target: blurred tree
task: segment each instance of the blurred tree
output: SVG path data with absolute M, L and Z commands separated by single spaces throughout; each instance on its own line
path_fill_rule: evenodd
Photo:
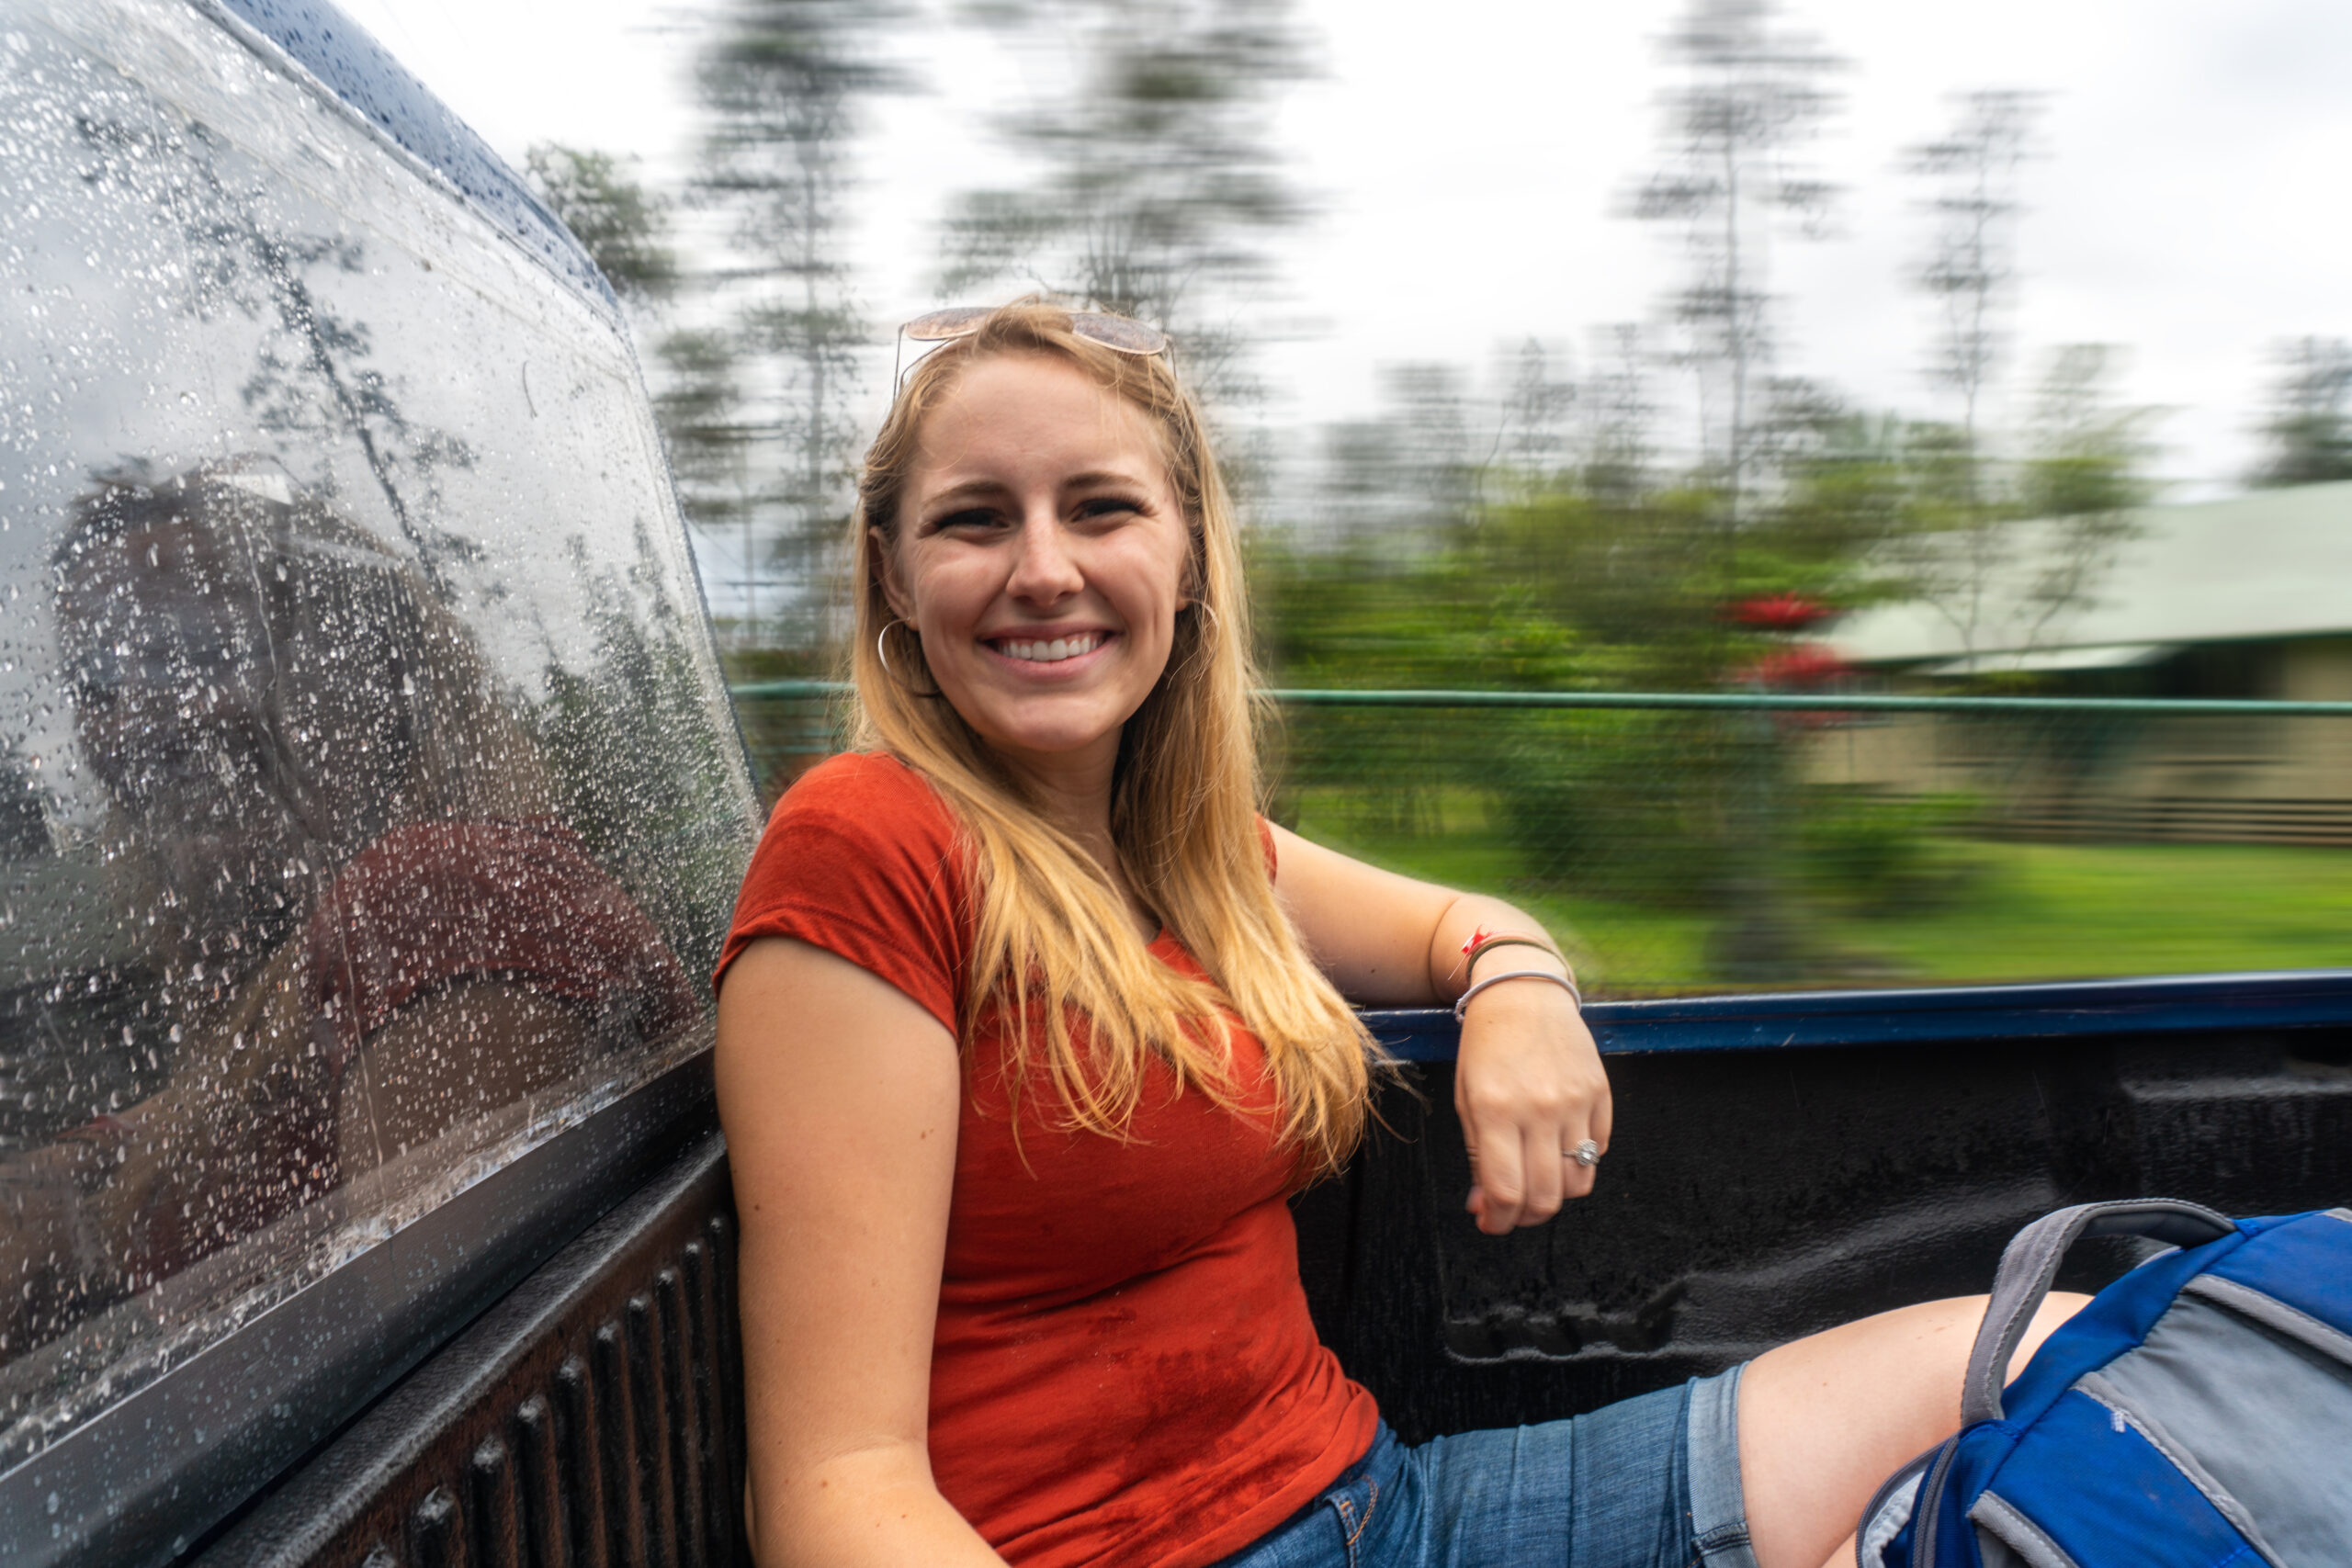
M 1521 500 L 1558 483 L 1571 456 L 1570 421 L 1577 409 L 1579 390 L 1572 376 L 1556 375 L 1555 362 L 1562 356 L 1531 335 L 1497 365 L 1502 390 L 1492 440 L 1482 468 L 1480 490 L 1506 500 Z
M 759 552 L 779 564 L 786 592 L 773 636 L 782 642 L 814 646 L 827 635 L 820 585 L 846 528 L 855 434 L 852 412 L 858 386 L 858 355 L 870 334 L 854 302 L 843 250 L 851 185 L 850 152 L 869 99 L 907 85 L 878 51 L 880 29 L 904 14 L 892 0 L 726 0 L 701 58 L 697 80 L 707 129 L 695 197 L 725 215 L 741 265 L 721 276 L 741 374 L 760 400 L 773 399 L 774 419 L 751 426 L 747 529 L 768 536 Z
M 551 211 L 578 238 L 625 303 L 640 308 L 667 299 L 679 281 L 675 257 L 663 243 L 669 202 L 647 190 L 631 171 L 637 161 L 544 141 L 529 148 L 526 155 L 527 181 Z
M 1272 141 L 1272 117 L 1282 91 L 1309 73 L 1309 42 L 1288 0 L 987 0 L 967 13 L 1017 51 L 1044 58 L 1035 74 L 1050 90 L 998 120 L 998 134 L 1036 171 L 1025 184 L 966 193 L 947 223 L 942 287 L 951 296 L 1012 277 L 1044 291 L 1162 325 L 1175 337 L 1194 387 L 1230 396 L 1248 388 L 1240 339 L 1219 315 L 1218 291 L 1263 277 L 1271 266 L 1266 242 L 1306 212 Z
M 1328 538 L 1379 547 L 1399 561 L 1446 547 L 1476 518 L 1481 474 L 1470 434 L 1474 419 L 1467 378 L 1461 368 L 1435 361 L 1384 367 L 1379 373 L 1380 411 L 1372 418 L 1332 424 L 1324 431 L 1320 490 Z
M 1665 95 L 1669 167 L 1651 176 L 1634 198 L 1634 216 L 1683 226 L 1689 276 L 1670 298 L 1673 316 L 1686 332 L 1688 359 L 1699 372 L 1706 431 L 1703 444 L 1720 478 L 1728 530 L 1743 525 L 1758 479 L 1757 391 L 1776 353 L 1769 279 L 1769 247 L 1775 214 L 1795 215 L 1807 233 L 1819 233 L 1836 189 L 1792 168 L 1792 156 L 1838 107 L 1839 99 L 1826 84 L 1847 62 L 1780 25 L 1781 0 L 1691 0 L 1661 42 L 1684 81 Z
M 1781 0 L 1690 0 L 1662 42 L 1683 78 L 1665 97 L 1669 164 L 1646 182 L 1634 203 L 1636 217 L 1681 224 L 1687 258 L 1685 280 L 1669 299 L 1685 338 L 1685 360 L 1698 371 L 1703 451 L 1713 505 L 1716 606 L 1725 612 L 1745 595 L 1757 544 L 1747 536 L 1778 486 L 1779 425 L 1770 382 L 1778 347 L 1769 281 L 1769 248 L 1777 218 L 1794 216 L 1806 234 L 1821 233 L 1835 191 L 1797 170 L 1792 157 L 1839 106 L 1827 83 L 1847 62 L 1781 23 Z M 1694 772 L 1705 784 L 1682 830 L 1710 845 L 1716 870 L 1704 885 L 1725 916 L 1714 934 L 1714 961 L 1726 974 L 1753 978 L 1786 970 L 1790 931 L 1778 854 L 1781 832 L 1781 757 L 1767 722 L 1717 728 L 1702 751 L 1720 760 Z M 1702 622 L 1690 637 L 1719 682 L 1733 673 L 1736 638 Z
M 2308 336 L 2284 346 L 2278 355 L 2278 372 L 2272 385 L 2272 412 L 2261 428 L 2269 448 L 2252 482 L 2261 487 L 2276 487 L 2352 479 L 2352 342 Z
M 1876 557 L 1889 573 L 1879 591 L 1927 604 L 1951 627 L 1967 658 L 1989 649 L 2023 651 L 2045 645 L 2072 613 L 2092 607 L 2120 550 L 2138 531 L 2132 513 L 2154 493 L 2147 468 L 2155 452 L 2150 431 L 2162 411 L 2121 402 L 2115 392 L 2123 355 L 2109 344 L 2072 344 L 2052 352 L 2040 379 L 2022 442 L 2025 457 L 1997 489 L 1986 481 L 1971 493 L 1976 453 L 1959 426 L 1917 423 L 1905 431 L 1905 520 Z
M 1983 407 L 2008 345 L 2008 318 L 2016 294 L 2015 231 L 2023 208 L 2017 191 L 2022 165 L 2039 153 L 2037 125 L 2047 101 L 2041 94 L 1996 88 L 1957 96 L 1953 121 L 1941 138 L 1906 149 L 1905 166 L 1929 185 L 1925 205 L 1934 219 L 1928 251 L 1913 277 L 1938 306 L 1941 320 L 1928 359 L 1928 381 L 1952 393 L 1959 404 L 1957 422 L 1912 424 L 1901 437 L 1909 481 L 1911 538 L 1894 551 L 1958 636 L 1965 653 L 1974 654 L 1990 604 L 1988 594 L 2015 547 L 2010 528 L 2019 518 L 2012 487 L 1996 480 L 1988 467 Z
M 1906 164 L 1914 174 L 1932 183 L 1927 205 L 1935 219 L 1928 254 L 1915 276 L 1917 284 L 1940 306 L 1942 320 L 1930 361 L 1929 379 L 1957 395 L 1961 408 L 1959 457 L 1963 494 L 1971 504 L 1982 501 L 1980 405 L 2008 343 L 2007 318 L 2016 293 L 2015 231 L 2023 208 L 2017 190 L 2023 164 L 2039 153 L 2038 123 L 2048 103 L 2045 95 L 2015 89 L 1992 89 L 1960 95 L 1952 125 L 1941 138 L 1907 150 Z
M 744 613 L 737 624 L 738 642 L 757 640 L 755 513 L 749 495 L 748 453 L 753 437 L 731 334 L 705 328 L 667 332 L 654 345 L 658 385 L 652 400 L 685 520 L 709 536 L 730 525 L 740 533 Z M 543 142 L 526 152 L 527 176 L 537 194 L 583 244 L 626 305 L 642 318 L 669 303 L 680 289 L 681 276 L 667 240 L 672 203 L 640 185 L 628 160 Z
M 2013 483 L 1994 484 L 1984 463 L 1982 438 L 1958 424 L 1924 421 L 1905 425 L 1898 435 L 1907 502 L 1905 526 L 1890 538 L 1881 557 L 1892 584 L 1928 605 L 1951 626 L 1964 654 L 1973 656 L 1989 630 L 1987 619 L 2000 609 L 2000 583 L 2017 551 L 2016 525 L 2023 520 Z
M 1637 323 L 1616 323 L 1597 334 L 1603 344 L 1580 401 L 1585 414 L 1580 466 L 1582 487 L 1598 500 L 1621 504 L 1629 502 L 1648 489 L 1657 455 L 1654 430 L 1657 411 L 1650 382 L 1651 357 Z
M 740 364 L 729 333 L 712 329 L 685 329 L 668 333 L 655 347 L 665 376 L 653 400 L 681 504 L 687 520 L 715 538 L 723 527 L 735 530 L 741 573 L 742 614 L 736 628 L 739 646 L 757 646 L 760 634 L 756 573 L 758 554 L 747 463 L 756 433 L 745 406 Z
M 2032 448 L 2021 476 L 2021 509 L 2039 521 L 2042 546 L 2022 596 L 2027 622 L 2021 648 L 2038 648 L 2061 617 L 2098 604 L 2098 587 L 2123 545 L 2141 532 L 2131 513 L 2154 493 L 2146 468 L 2155 448 L 2149 431 L 2161 411 L 2121 404 L 2114 391 L 2123 357 L 2112 345 L 2087 344 L 2061 346 L 2050 358 L 2038 391 Z

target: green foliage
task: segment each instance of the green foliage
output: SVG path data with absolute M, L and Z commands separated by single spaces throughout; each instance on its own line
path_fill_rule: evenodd
M 1458 521 L 1420 552 L 1283 550 L 1261 543 L 1251 563 L 1269 661 L 1283 685 L 1508 690 L 1701 690 L 1723 686 L 1788 639 L 1740 627 L 1725 613 L 1737 598 L 1780 592 L 1860 592 L 1857 545 L 1887 524 L 1876 478 L 1853 472 L 1824 446 L 1781 505 L 1731 536 L 1717 495 L 1696 487 L 1604 498 L 1567 482 L 1514 482 L 1520 499 Z M 1775 750 L 1752 745 L 1736 718 L 1695 713 L 1305 709 L 1288 716 L 1280 756 L 1287 788 L 1317 794 L 1321 810 L 1353 833 L 1392 835 L 1427 829 L 1446 792 L 1474 792 L 1532 887 L 1569 888 L 1669 908 L 1705 908 L 1730 897 L 1745 840 L 1759 837 L 1748 797 L 1777 798 Z
M 755 407 L 719 421 L 719 471 L 729 477 L 706 491 L 730 507 L 743 539 L 747 637 L 811 646 L 823 636 L 823 603 L 850 509 L 863 354 L 874 333 L 855 306 L 845 238 L 852 219 L 853 149 L 875 98 L 907 85 L 882 47 L 887 30 L 907 14 L 895 0 L 725 0 L 697 66 L 706 136 L 694 184 L 695 199 L 725 218 L 734 253 L 723 296 L 725 344 L 680 343 L 680 355 L 699 358 L 702 387 L 741 403 L 745 386 L 763 393 Z M 763 567 L 775 568 L 772 601 L 763 609 Z
M 1193 388 L 1225 399 L 1247 390 L 1243 341 L 1222 318 L 1217 291 L 1261 278 L 1270 269 L 1265 243 L 1306 215 L 1306 205 L 1284 171 L 1272 124 L 1282 93 L 1308 73 L 1308 38 L 1295 20 L 1291 0 L 999 0 L 966 9 L 1020 55 L 1047 90 L 995 119 L 999 139 L 1028 165 L 1025 179 L 957 197 L 947 227 L 942 288 L 953 297 L 1012 282 L 1163 325 L 1175 336 Z
M 729 909 L 711 891 L 732 885 L 750 849 L 736 830 L 744 817 L 741 774 L 724 712 L 714 712 L 697 647 L 701 634 L 666 591 L 650 535 L 639 527 L 635 562 L 622 571 L 594 565 L 578 537 L 570 541 L 571 570 L 582 591 L 594 639 L 590 658 L 567 664 L 551 655 L 542 672 L 543 697 L 525 714 L 550 767 L 565 819 L 655 921 L 691 974 L 707 973 L 724 936 Z
M 2288 346 L 2279 355 L 2279 370 L 2272 389 L 2272 409 L 2262 428 L 2269 450 L 2253 479 L 2256 485 L 2275 487 L 2352 479 L 2352 341 L 2308 337 Z
M 2061 630 L 2068 615 L 2093 606 L 2122 546 L 2140 532 L 2132 513 L 2154 494 L 2147 472 L 2154 449 L 2150 432 L 2162 411 L 2121 402 L 2115 393 L 2123 355 L 2109 344 L 2065 344 L 2050 355 L 2037 391 L 2022 459 L 2004 466 L 1989 462 L 1965 427 L 1922 424 L 1903 427 L 1897 439 L 1905 492 L 1895 525 L 1869 558 L 1886 574 L 1878 588 L 1883 596 L 1912 598 L 1935 609 L 1967 652 L 2034 649 Z
M 1801 875 L 1813 893 L 1863 912 L 1917 912 L 1951 904 L 1973 886 L 1984 870 L 1982 855 L 1962 840 L 1982 813 L 1982 802 L 1966 795 L 1902 795 L 1842 788 L 1818 787 L 1806 791 L 1797 818 Z
M 526 174 L 534 189 L 586 249 L 621 299 L 640 304 L 666 298 L 676 286 L 678 272 L 674 256 L 662 243 L 667 204 L 646 189 L 613 154 L 574 149 L 556 143 L 539 143 L 526 151 Z
M 1333 446 L 1350 532 L 1334 549 L 1259 543 L 1251 561 L 1266 659 L 1280 684 L 1324 687 L 1698 691 L 1804 678 L 1804 633 L 1746 626 L 1736 608 L 1762 599 L 1806 603 L 1835 612 L 1929 589 L 1961 598 L 1984 591 L 1975 574 L 2015 556 L 2030 502 L 2057 514 L 2030 524 L 2041 551 L 2021 597 L 2034 626 L 2090 596 L 2144 491 L 2145 412 L 2120 407 L 2108 393 L 2111 356 L 2085 348 L 2061 356 L 2048 380 L 2030 457 L 1994 491 L 1964 429 L 1859 416 L 1803 383 L 1777 382 L 1759 443 L 1776 477 L 1736 525 L 1723 490 L 1588 460 L 1548 472 L 1476 470 L 1462 457 L 1473 422 L 1455 378 L 1432 368 L 1391 379 L 1396 412 L 1351 428 Z M 1509 855 L 1518 889 L 1710 919 L 1706 962 L 1718 976 L 1761 975 L 1822 957 L 1812 908 L 1917 908 L 1969 895 L 1973 862 L 1955 847 L 1972 818 L 1966 802 L 1830 791 L 1802 777 L 1810 730 L 1764 715 L 1655 711 L 1317 709 L 1289 714 L 1278 754 L 1286 803 L 1365 841 L 1405 842 L 1457 831 L 1465 809 Z
M 1670 909 L 1703 910 L 1720 908 L 1733 892 L 1729 877 L 1738 862 L 1729 795 L 1758 779 L 1741 777 L 1734 716 L 1701 713 L 1569 712 L 1526 715 L 1490 738 L 1480 760 L 1493 803 L 1493 819 L 1520 858 L 1520 875 L 1525 886 Z
M 2020 474 L 2020 508 L 2027 516 L 2048 519 L 2070 519 L 2120 513 L 2146 502 L 2152 491 L 2143 474 L 2154 449 L 2147 432 L 2158 411 L 2119 405 L 2112 395 L 2122 356 L 2110 344 L 2079 344 L 2063 346 L 2052 355 L 2038 391 L 2033 452 Z
M 688 520 L 706 530 L 747 520 L 750 513 L 744 473 L 754 432 L 747 422 L 741 382 L 741 367 L 730 334 L 708 330 L 684 330 L 665 334 L 655 348 L 666 373 L 653 403 L 682 507 Z
M 1557 689 L 1577 673 L 1573 630 L 1542 612 L 1522 585 L 1498 582 L 1469 551 L 1401 562 L 1382 559 L 1364 548 L 1328 554 L 1293 550 L 1261 537 L 1253 543 L 1250 570 L 1258 618 L 1266 633 L 1263 658 L 1283 684 L 1344 688 Z

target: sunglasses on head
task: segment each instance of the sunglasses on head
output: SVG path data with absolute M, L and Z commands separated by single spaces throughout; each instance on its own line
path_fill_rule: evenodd
M 1166 353 L 1170 339 L 1158 329 L 1125 317 L 1094 310 L 1068 311 L 1071 331 L 1090 342 L 1121 354 L 1148 357 Z M 998 307 L 954 307 L 929 312 L 906 322 L 899 328 L 899 342 L 939 343 L 972 334 Z M 900 367 L 894 363 L 894 387 L 901 378 Z

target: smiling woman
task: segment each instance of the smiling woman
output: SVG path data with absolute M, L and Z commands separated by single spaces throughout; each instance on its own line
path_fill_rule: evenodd
M 915 368 L 866 459 L 855 540 L 859 750 L 809 772 L 782 801 L 753 860 L 721 962 L 717 1080 L 739 1211 L 751 1529 L 764 1562 L 1252 1565 L 1383 1563 L 1819 1564 L 1881 1475 L 1951 1428 L 1973 1303 L 1928 1303 L 1785 1346 L 1740 1369 L 1546 1426 L 1401 1444 L 1317 1335 L 1300 1280 L 1289 1198 L 1348 1159 L 1385 1065 L 1348 1005 L 1460 1002 L 1455 1102 L 1474 1164 L 1466 1206 L 1489 1235 L 1543 1223 L 1591 1187 L 1611 1137 L 1611 1093 L 1564 961 L 1520 911 L 1363 866 L 1259 818 L 1248 631 L 1233 524 L 1193 407 L 1162 355 L 1110 349 L 1050 304 L 994 310 Z
M 921 636 L 922 656 L 947 701 L 1000 755 L 1054 794 L 1107 793 L 1124 719 L 1140 708 L 1168 664 L 1177 615 L 1192 609 L 1190 538 L 1159 446 L 1144 415 L 1067 361 L 1035 355 L 1001 356 L 975 366 L 948 388 L 931 414 L 902 504 L 908 526 L 873 529 L 876 565 L 892 611 Z

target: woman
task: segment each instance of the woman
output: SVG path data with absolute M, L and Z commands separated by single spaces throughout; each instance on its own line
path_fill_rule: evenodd
M 816 768 L 781 803 L 752 865 L 721 964 L 718 1073 L 741 1221 L 741 1303 L 751 1452 L 747 1513 L 763 1563 L 1822 1563 L 1883 1475 L 1952 1427 L 1975 1305 L 1945 1303 L 1883 1315 L 1776 1350 L 1739 1371 L 1547 1427 L 1400 1448 L 1312 1333 L 1284 1199 L 1344 1159 L 1364 1128 L 1372 1051 L 1346 1004 L 1431 1005 L 1466 996 L 1455 1100 L 1475 1159 L 1469 1209 L 1489 1235 L 1543 1222 L 1589 1188 L 1611 1132 L 1609 1086 L 1560 956 L 1521 911 L 1370 869 L 1256 818 L 1247 630 L 1232 520 L 1196 414 L 1147 328 L 1026 302 L 977 317 L 911 371 L 865 465 L 855 547 L 859 751 Z

